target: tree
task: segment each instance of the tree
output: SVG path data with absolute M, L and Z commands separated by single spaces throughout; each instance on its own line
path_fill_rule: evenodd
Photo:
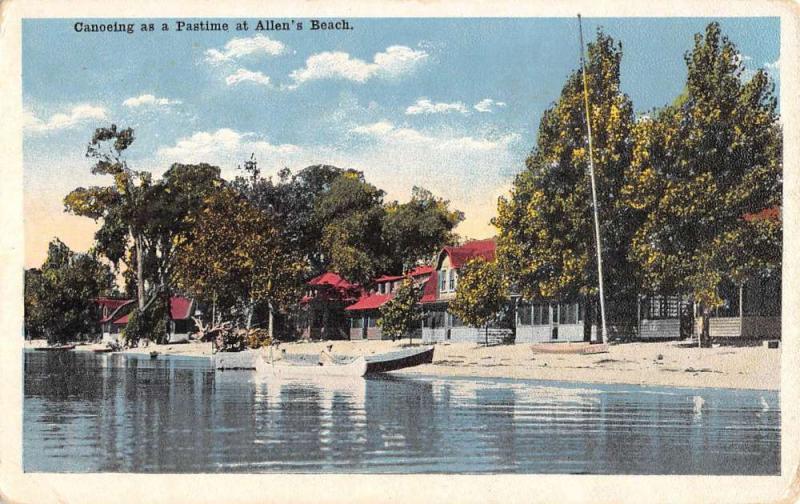
M 455 244 L 458 238 L 453 230 L 464 218 L 464 214 L 460 210 L 450 209 L 449 201 L 436 197 L 429 191 L 420 187 L 413 187 L 411 201 L 404 203 L 392 202 L 386 205 L 386 215 L 383 222 L 383 237 L 389 249 L 390 256 L 394 262 L 398 262 L 403 270 L 407 270 L 422 262 L 428 262 L 443 246 Z
M 486 343 L 488 346 L 488 329 L 490 322 L 499 318 L 509 301 L 507 280 L 498 264 L 494 261 L 490 262 L 480 257 L 476 257 L 467 262 L 460 270 L 455 299 L 449 303 L 449 310 L 467 324 L 472 326 L 485 328 Z
M 687 75 L 686 92 L 671 106 L 664 109 L 653 119 L 644 120 L 637 128 L 635 154 L 627 177 L 629 181 L 623 192 L 627 206 L 645 212 L 646 218 L 632 239 L 631 258 L 641 267 L 646 288 L 688 293 L 701 307 L 703 315 L 702 344 L 709 345 L 708 321 L 710 310 L 723 304 L 718 292 L 721 282 L 740 283 L 757 273 L 781 268 L 781 219 L 747 219 L 748 215 L 780 206 L 782 181 L 781 136 L 772 84 L 762 69 L 746 80 L 741 56 L 732 42 L 722 35 L 718 23 L 710 23 L 703 34 L 696 35 L 692 51 L 686 53 Z
M 586 308 L 584 331 L 586 340 L 590 337 L 598 286 L 591 190 L 588 168 L 588 146 L 582 75 L 577 71 L 570 75 L 557 102 L 545 112 L 540 123 L 536 147 L 526 161 L 526 169 L 516 177 L 509 198 L 500 198 L 495 226 L 499 229 L 498 256 L 504 271 L 518 279 L 518 289 L 528 299 L 583 297 Z M 619 300 L 635 291 L 635 286 L 630 285 L 630 267 L 627 256 L 630 237 L 635 230 L 638 215 L 628 206 L 617 204 L 625 168 L 630 164 L 631 150 L 630 133 L 634 119 L 631 101 L 620 89 L 621 45 L 599 30 L 596 40 L 588 46 L 587 76 L 594 149 L 594 160 L 606 293 Z
M 315 217 L 318 222 L 323 224 L 321 242 L 323 254 L 328 258 L 330 268 L 349 280 L 366 285 L 380 272 L 400 273 L 388 270 L 388 255 L 382 236 L 382 227 L 385 211 L 383 205 L 384 192 L 366 182 L 360 172 L 348 171 L 336 178 L 332 183 L 329 190 L 318 199 L 315 206 Z
M 394 296 L 381 306 L 380 310 L 381 318 L 377 321 L 383 332 L 394 340 L 408 334 L 410 344 L 414 329 L 418 328 L 422 318 L 422 314 L 419 304 L 422 295 L 423 287 L 415 283 L 410 277 L 406 277 Z
M 214 300 L 219 308 L 239 317 L 241 324 L 250 329 L 255 308 L 265 302 L 272 313 L 276 306 L 286 306 L 297 298 L 304 264 L 301 257 L 285 242 L 279 222 L 271 215 L 258 209 L 237 191 L 227 187 L 211 194 L 205 201 L 203 210 L 188 217 L 189 230 L 177 243 L 175 273 L 179 286 L 202 299 Z
M 142 217 L 144 194 L 153 181 L 151 175 L 146 172 L 138 172 L 129 168 L 124 155 L 134 140 L 134 131 L 130 128 L 120 129 L 114 124 L 107 128 L 97 128 L 87 148 L 86 156 L 94 160 L 92 173 L 98 175 L 109 175 L 113 177 L 114 183 L 110 186 L 79 187 L 68 194 L 64 199 L 65 210 L 73 214 L 103 221 L 102 226 L 95 235 L 97 243 L 96 249 L 116 265 L 125 258 L 129 240 L 133 243 L 131 257 L 136 273 L 137 302 L 140 311 L 146 304 L 145 293 L 143 228 L 144 224 Z
M 109 267 L 101 263 L 91 254 L 76 254 L 57 238 L 49 244 L 47 258 L 40 269 L 25 270 L 25 325 L 29 337 L 46 337 L 49 343 L 64 343 L 79 336 L 92 333 L 96 323 L 96 310 L 94 299 L 111 291 L 113 277 Z

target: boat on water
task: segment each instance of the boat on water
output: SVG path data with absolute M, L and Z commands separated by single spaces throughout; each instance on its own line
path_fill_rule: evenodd
M 231 355 L 221 353 L 215 354 L 215 366 L 218 370 L 231 369 L 254 369 L 260 375 L 288 377 L 323 376 L 341 376 L 358 377 L 397 370 L 424 364 L 432 363 L 434 348 L 430 347 L 405 349 L 381 354 L 346 358 L 342 357 L 338 358 L 333 362 L 322 365 L 317 362 L 308 359 L 288 358 L 276 360 L 270 360 L 268 355 L 260 352 L 241 352 Z
M 70 345 L 57 345 L 53 346 L 35 347 L 34 350 L 37 351 L 55 352 L 64 351 L 69 351 L 74 349 L 77 345 L 72 344 Z

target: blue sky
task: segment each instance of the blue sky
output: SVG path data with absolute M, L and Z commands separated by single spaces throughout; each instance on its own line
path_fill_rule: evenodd
M 350 19 L 353 31 L 253 32 L 234 32 L 75 33 L 73 20 L 24 20 L 22 36 L 26 237 L 26 266 L 41 263 L 49 239 L 58 235 L 76 250 L 88 248 L 95 225 L 89 220 L 63 215 L 61 199 L 73 187 L 107 182 L 90 174 L 84 148 L 95 127 L 111 123 L 135 128 L 137 139 L 128 156 L 133 167 L 161 173 L 173 162 L 209 162 L 223 167 L 223 175 L 234 176 L 236 165 L 254 152 L 266 176 L 286 166 L 296 170 L 313 163 L 326 163 L 363 170 L 368 180 L 387 191 L 387 199 L 407 199 L 414 184 L 424 186 L 466 212 L 467 219 L 458 230 L 462 235 L 479 238 L 494 234 L 488 220 L 494 215 L 497 197 L 504 194 L 533 146 L 541 114 L 556 99 L 568 74 L 578 66 L 577 20 L 568 18 L 482 19 Z M 689 18 L 584 19 L 585 38 L 592 41 L 598 25 L 623 44 L 622 85 L 639 114 L 668 103 L 681 91 L 686 76 L 683 55 L 711 19 Z M 748 69 L 767 68 L 778 84 L 780 29 L 778 18 L 722 18 L 722 31 L 736 43 Z M 151 20 L 158 25 L 175 20 Z

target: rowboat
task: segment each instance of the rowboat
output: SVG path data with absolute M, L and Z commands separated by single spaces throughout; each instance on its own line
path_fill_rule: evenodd
M 259 375 L 267 375 L 283 377 L 324 376 L 343 376 L 356 377 L 392 371 L 433 362 L 434 347 L 425 347 L 400 350 L 376 355 L 353 357 L 341 357 L 332 362 L 322 365 L 312 359 L 304 359 L 293 356 L 278 360 L 271 360 L 267 354 L 255 351 L 225 354 L 220 352 L 215 355 L 215 366 L 218 370 L 229 369 L 255 369 Z
M 77 346 L 73 344 L 71 345 L 58 345 L 54 346 L 36 347 L 33 349 L 36 351 L 57 352 L 60 351 L 66 351 L 73 350 Z

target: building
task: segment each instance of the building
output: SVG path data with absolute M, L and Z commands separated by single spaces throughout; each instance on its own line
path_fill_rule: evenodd
M 372 340 L 389 339 L 383 333 L 377 322 L 380 317 L 380 307 L 392 298 L 406 277 L 410 277 L 415 283 L 422 284 L 428 282 L 433 270 L 432 266 L 418 266 L 405 275 L 385 275 L 375 279 L 373 288 L 365 293 L 357 302 L 344 308 L 350 321 L 350 329 L 349 336 L 351 340 Z
M 99 321 L 103 342 L 120 342 L 121 335 L 135 306 L 135 300 L 103 297 L 95 300 L 101 311 L 101 317 Z M 179 296 L 172 296 L 170 300 L 170 320 L 167 342 L 172 343 L 188 342 L 190 334 L 194 332 L 196 328 L 194 322 L 191 318 L 195 308 L 194 300 Z
M 471 259 L 480 257 L 487 261 L 495 261 L 496 243 L 494 239 L 471 241 L 459 246 L 445 246 L 438 255 L 433 267 L 432 273 L 425 285 L 422 301 L 424 314 L 422 332 L 423 341 L 430 343 L 443 341 L 466 342 L 484 342 L 487 338 L 487 331 L 483 328 L 477 328 L 466 325 L 455 315 L 448 310 L 448 305 L 455 297 L 458 281 L 459 270 Z M 489 326 L 488 341 L 495 343 L 513 338 L 512 324 L 497 323 Z
M 332 272 L 326 272 L 310 280 L 307 284 L 307 292 L 300 301 L 300 311 L 297 317 L 296 323 L 299 330 L 299 338 L 307 340 L 334 339 L 348 339 L 350 335 L 350 321 L 345 314 L 345 307 L 354 303 L 363 296 L 364 292 L 360 285 L 349 282 L 336 273 Z

